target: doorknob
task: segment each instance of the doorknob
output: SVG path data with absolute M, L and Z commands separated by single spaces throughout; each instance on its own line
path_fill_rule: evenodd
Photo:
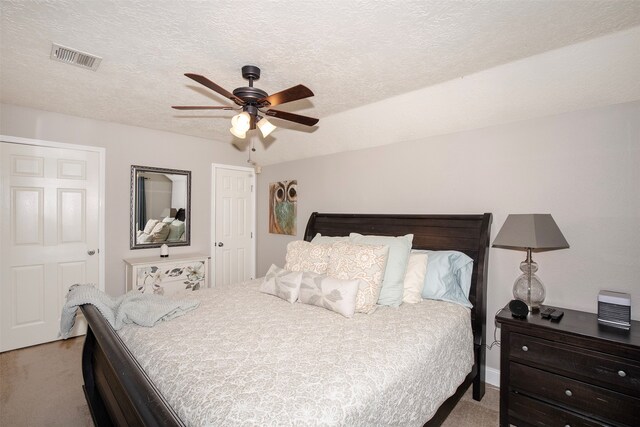
M 224 243 L 223 245 L 223 242 L 218 242 L 217 246 L 219 247 L 223 247 Z
M 89 250 L 87 251 L 88 255 L 92 256 L 97 252 L 94 250 Z

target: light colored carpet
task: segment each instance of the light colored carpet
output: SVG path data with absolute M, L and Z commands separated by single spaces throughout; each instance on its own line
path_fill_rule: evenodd
M 82 391 L 81 356 L 84 336 L 8 352 L 0 353 L 0 426 L 94 426 Z
M 59 341 L 14 351 L 0 353 L 0 426 L 6 427 L 21 426 L 49 426 L 84 427 L 93 425 L 82 391 L 81 356 L 84 336 L 63 341 Z M 480 403 L 472 400 L 470 390 L 464 396 L 445 422 L 442 427 L 496 427 L 499 422 L 499 390 L 487 385 L 486 395 Z
M 500 403 L 499 389 L 487 384 L 485 395 L 480 403 L 472 399 L 471 388 L 468 390 L 442 425 L 442 427 L 495 427 L 499 425 L 499 409 Z

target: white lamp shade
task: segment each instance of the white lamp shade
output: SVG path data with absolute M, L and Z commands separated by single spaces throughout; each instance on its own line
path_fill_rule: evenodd
M 275 126 L 265 118 L 262 118 L 257 124 L 257 126 L 261 132 L 263 136 L 263 137 L 267 137 L 272 131 L 276 129 L 276 126 Z
M 251 117 L 247 112 L 243 112 L 233 117 L 231 122 L 234 129 L 240 133 L 245 133 L 250 129 L 251 121 Z
M 241 139 L 245 139 L 246 135 L 246 132 L 241 132 L 236 129 L 236 128 L 233 127 L 229 129 L 231 133 L 232 134 L 236 137 Z

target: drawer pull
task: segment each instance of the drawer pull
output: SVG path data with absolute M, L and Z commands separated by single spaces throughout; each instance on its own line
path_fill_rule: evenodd
M 523 351 L 526 352 L 528 351 L 528 347 L 525 345 L 523 345 L 522 348 Z
M 571 397 L 573 394 L 571 390 L 570 389 L 566 389 L 565 392 L 566 396 L 567 396 Z
M 621 370 L 619 370 L 618 373 L 619 376 L 622 377 L 626 377 L 626 375 L 627 375 L 625 371 Z
M 565 427 L 571 427 L 571 425 L 569 424 L 565 424 Z

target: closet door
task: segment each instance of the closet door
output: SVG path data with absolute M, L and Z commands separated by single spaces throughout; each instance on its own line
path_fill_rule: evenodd
M 59 338 L 60 313 L 69 287 L 76 283 L 99 283 L 99 258 L 97 254 L 99 245 L 100 177 L 100 158 L 97 152 L 1 142 L 1 192 L 2 206 L 0 222 L 2 229 L 1 249 L 0 312 L 0 352 L 52 341 Z M 86 324 L 79 317 L 73 331 L 74 335 L 86 333 Z
M 215 282 L 211 285 L 235 283 L 255 278 L 255 194 L 254 190 L 255 182 L 255 174 L 252 168 L 228 167 L 214 165 L 214 175 L 213 222 L 212 226 L 214 230 L 212 254 L 215 274 L 213 275 Z

